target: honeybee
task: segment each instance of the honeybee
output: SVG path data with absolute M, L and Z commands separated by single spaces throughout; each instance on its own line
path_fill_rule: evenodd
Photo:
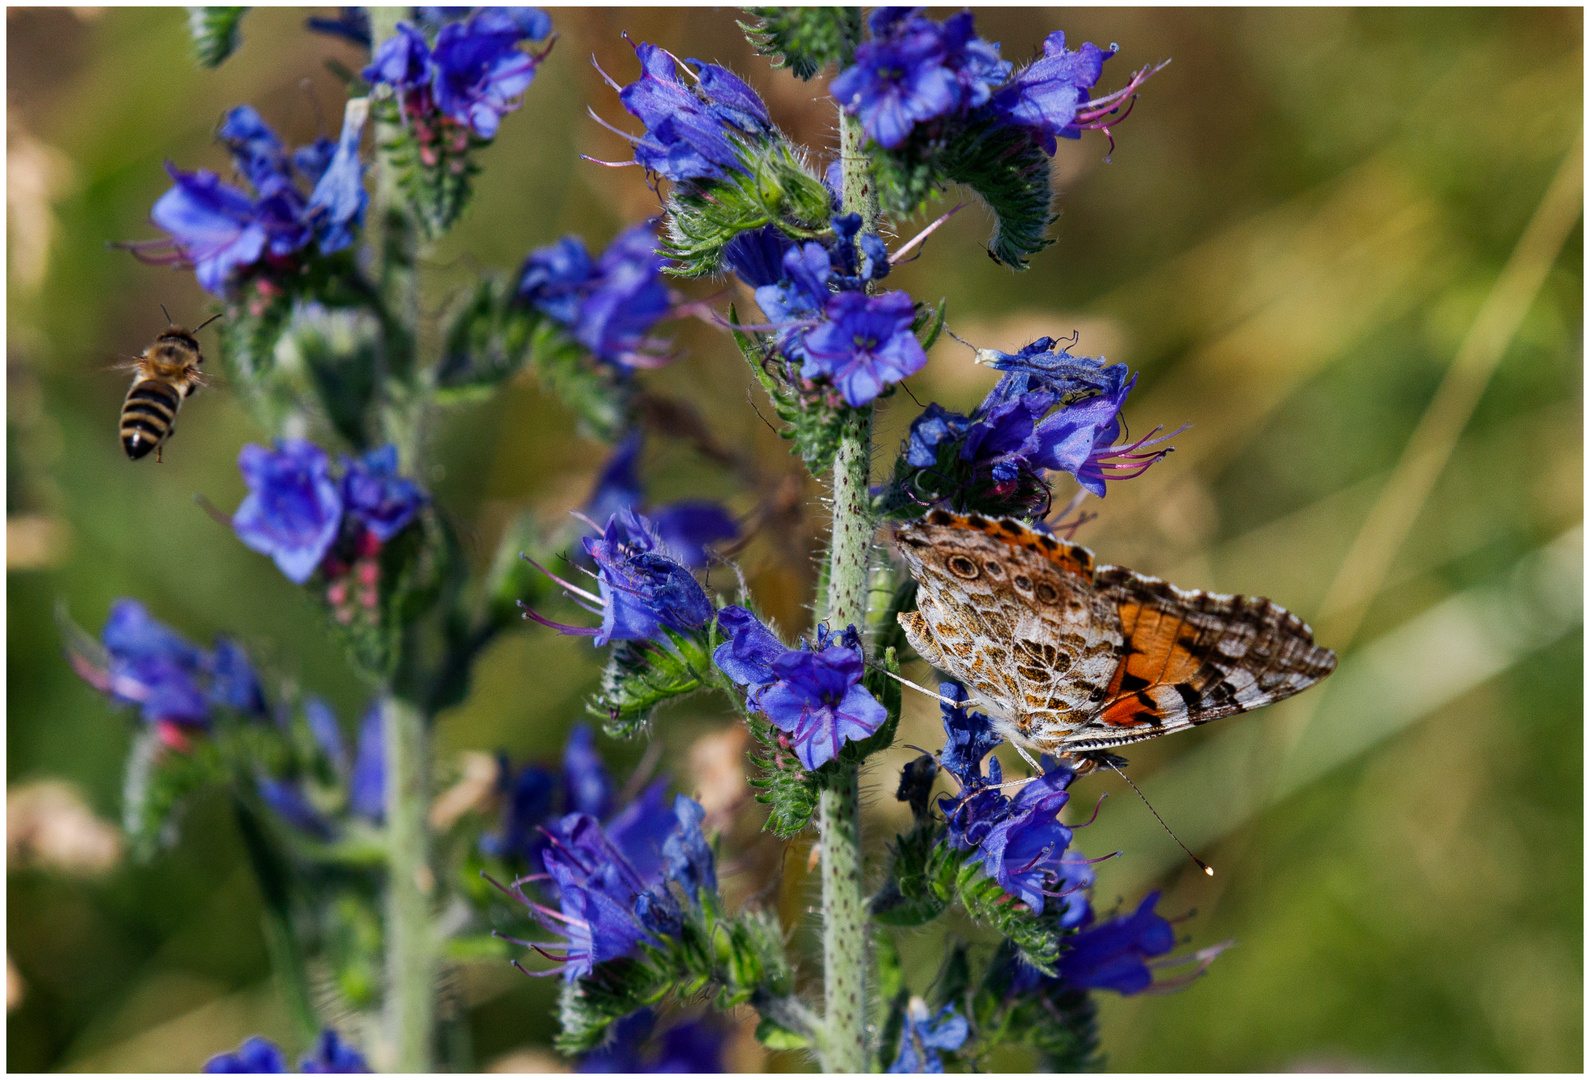
M 120 434 L 123 448 L 130 459 L 139 460 L 153 450 L 160 464 L 162 446 L 174 432 L 175 420 L 183 400 L 206 382 L 200 369 L 203 359 L 196 333 L 215 319 L 218 314 L 191 332 L 172 323 L 129 367 L 134 373 L 134 379 L 124 400 L 120 418 Z

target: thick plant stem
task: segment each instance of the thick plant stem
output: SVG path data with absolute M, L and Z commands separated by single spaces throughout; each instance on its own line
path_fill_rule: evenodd
M 825 992 L 824 1026 L 820 1043 L 822 1067 L 828 1072 L 865 1072 L 869 1065 L 867 1025 L 867 931 L 862 883 L 858 766 L 837 763 L 820 792 L 818 821 L 821 850 Z M 874 528 L 869 505 L 872 409 L 853 410 L 845 421 L 833 468 L 833 500 L 828 581 L 822 611 L 832 629 L 866 625 L 868 561 Z M 876 228 L 877 201 L 858 123 L 841 113 L 843 210 L 862 213 L 864 229 Z
M 436 949 L 431 909 L 435 880 L 429 864 L 428 799 L 428 735 L 425 715 L 415 705 L 389 694 L 382 702 L 385 749 L 386 815 L 388 870 L 385 938 L 386 956 L 386 992 L 384 1022 L 394 1071 L 414 1073 L 431 1072 L 435 1018 Z

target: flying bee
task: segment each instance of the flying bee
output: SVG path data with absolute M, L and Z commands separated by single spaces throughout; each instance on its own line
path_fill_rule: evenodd
M 204 359 L 195 335 L 218 314 L 191 332 L 172 323 L 136 360 L 127 365 L 134 373 L 134 380 L 124 400 L 120 418 L 120 437 L 129 459 L 138 460 L 154 450 L 159 464 L 163 445 L 173 435 L 176 417 L 183 400 L 207 382 L 200 369 Z

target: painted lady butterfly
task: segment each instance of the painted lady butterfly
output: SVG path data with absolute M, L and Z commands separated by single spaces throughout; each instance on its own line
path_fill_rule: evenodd
M 1264 706 L 1304 690 L 1335 670 L 1336 655 L 1314 643 L 1310 627 L 1267 599 L 1185 590 L 1118 566 L 1095 566 L 1091 552 L 1008 519 L 995 520 L 934 510 L 925 519 L 895 528 L 897 546 L 919 586 L 917 611 L 898 615 L 908 641 L 925 660 L 962 682 L 1004 736 L 1020 747 L 1065 757 L 1084 771 L 1109 760 L 1108 749 Z

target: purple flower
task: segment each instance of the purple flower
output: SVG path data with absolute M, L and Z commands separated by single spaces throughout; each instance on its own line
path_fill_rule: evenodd
M 119 701 L 139 705 L 145 721 L 152 724 L 168 723 L 190 727 L 203 727 L 208 724 L 210 702 L 198 679 L 209 660 L 203 652 L 151 617 L 142 604 L 127 598 L 114 603 L 101 636 L 108 662 L 107 670 L 101 672 L 84 663 L 77 668 L 95 686 Z
M 773 662 L 790 650 L 747 609 L 740 606 L 728 606 L 718 612 L 718 627 L 727 640 L 714 651 L 713 658 L 715 665 L 737 684 L 745 687 L 748 693 L 747 708 L 756 710 L 755 699 L 761 690 L 777 680 L 772 667 Z
M 1008 816 L 1011 802 L 998 790 L 1003 778 L 998 758 L 989 758 L 987 781 L 979 781 L 975 772 L 968 777 L 973 781 L 964 788 L 958 797 L 944 796 L 939 801 L 939 807 L 945 815 L 948 828 L 948 837 L 953 846 L 963 851 L 979 847 L 994 826 Z
M 300 1059 L 299 1073 L 362 1073 L 371 1071 L 364 1058 L 357 1049 L 339 1037 L 333 1029 L 323 1029 L 310 1054 Z
M 976 362 L 1013 375 L 1025 376 L 1025 380 L 1015 379 L 1004 381 L 995 389 L 1001 397 L 1010 397 L 1033 390 L 1047 390 L 1055 395 L 1056 400 L 1071 395 L 1090 392 L 1115 393 L 1127 382 L 1128 370 L 1126 364 L 1107 365 L 1103 358 L 1081 357 L 1071 355 L 1067 347 L 1046 336 L 1039 338 L 1012 354 L 990 349 L 977 350 Z
M 925 1002 L 919 997 L 912 997 L 908 1006 L 897 1058 L 886 1072 L 893 1073 L 944 1073 L 940 1052 L 959 1050 L 969 1036 L 968 1021 L 957 1012 L 954 1005 L 946 1005 L 935 1015 L 930 1015 Z
M 348 767 L 346 751 L 337 717 L 328 704 L 318 697 L 311 697 L 304 703 L 304 715 L 307 726 L 314 740 L 339 774 L 346 774 Z
M 597 271 L 583 241 L 575 236 L 565 236 L 556 243 L 532 252 L 523 265 L 518 295 L 544 313 L 566 326 L 578 323 L 581 300 L 597 276 Z
M 918 468 L 931 468 L 936 464 L 939 445 L 956 441 L 963 437 L 970 423 L 969 418 L 961 414 L 948 411 L 936 402 L 929 404 L 923 413 L 914 420 L 909 431 L 905 456 L 908 463 Z
M 769 665 L 774 680 L 755 695 L 755 703 L 774 726 L 789 735 L 796 754 L 808 770 L 814 770 L 838 755 L 843 743 L 871 736 L 887 718 L 887 711 L 860 683 L 866 665 L 853 629 L 839 636 L 844 643 L 819 646 L 819 652 L 807 648 L 786 651 Z
M 773 128 L 764 103 L 747 84 L 722 67 L 691 59 L 696 86 L 687 86 L 679 76 L 676 58 L 656 46 L 644 43 L 635 46 L 643 73 L 634 83 L 621 87 L 603 72 L 603 76 L 618 93 L 625 110 L 640 119 L 647 129 L 642 137 L 626 136 L 634 144 L 634 160 L 647 169 L 676 182 L 724 178 L 727 172 L 745 172 L 745 144 L 765 140 Z
M 650 515 L 663 547 L 669 555 L 688 568 L 699 569 L 706 566 L 710 559 L 709 547 L 716 543 L 737 539 L 740 527 L 720 504 L 702 501 L 681 501 L 652 511 Z
M 605 834 L 625 857 L 641 879 L 653 884 L 663 872 L 665 844 L 676 826 L 676 818 L 666 799 L 667 781 L 659 779 L 648 786 L 638 798 L 615 814 L 604 826 Z
M 299 830 L 324 841 L 332 836 L 332 831 L 328 822 L 309 802 L 297 781 L 284 781 L 261 775 L 256 777 L 256 787 L 262 799 L 278 817 Z
M 258 1036 L 251 1036 L 242 1043 L 237 1050 L 216 1055 L 210 1058 L 205 1064 L 202 1071 L 206 1073 L 284 1073 L 288 1071 L 285 1057 L 276 1045 Z
M 403 530 L 428 499 L 424 491 L 412 481 L 397 475 L 398 459 L 396 445 L 388 444 L 357 459 L 343 458 L 342 499 L 345 511 L 357 519 L 384 544 Z
M 713 615 L 712 605 L 695 579 L 679 564 L 655 551 L 660 542 L 648 520 L 628 509 L 612 516 L 601 538 L 587 538 L 584 548 L 596 563 L 604 620 L 595 641 L 599 647 L 615 639 L 638 640 L 663 639 L 663 627 L 687 633 L 706 627 Z
M 1135 376 L 1120 385 L 1118 389 L 1078 401 L 1056 412 L 1037 425 L 1033 433 L 1038 445 L 1032 460 L 1041 467 L 1070 473 L 1087 490 L 1100 497 L 1106 494 L 1106 480 L 1129 479 L 1139 475 L 1167 454 L 1170 448 L 1150 449 L 1177 433 L 1154 438 L 1157 428 L 1147 436 L 1134 442 L 1116 445 L 1122 429 L 1119 414 L 1126 397 L 1137 381 Z
M 519 295 L 548 316 L 568 327 L 575 338 L 598 358 L 624 369 L 662 364 L 665 345 L 648 336 L 655 324 L 671 314 L 671 300 L 661 275 L 662 265 L 652 224 L 647 221 L 622 232 L 593 264 L 582 242 L 573 236 L 531 253 L 522 270 Z
M 1057 972 L 1063 981 L 1074 987 L 1089 989 L 1109 989 L 1124 995 L 1137 994 L 1153 985 L 1153 974 L 1146 960 L 1169 953 L 1175 946 L 1175 936 L 1171 924 L 1153 911 L 1160 894 L 1157 890 L 1148 894 L 1134 913 L 1087 927 L 1065 940 L 1069 947 L 1060 959 Z
M 512 768 L 505 755 L 499 755 L 497 788 L 503 803 L 498 831 L 481 835 L 480 848 L 484 854 L 500 858 L 523 857 L 532 866 L 539 864 L 539 852 L 546 842 L 540 828 L 553 814 L 557 780 L 552 772 L 531 763 L 516 771 Z
M 305 440 L 278 440 L 274 453 L 252 443 L 243 447 L 237 460 L 249 492 L 234 514 L 232 525 L 241 542 L 253 550 L 270 556 L 289 580 L 302 585 L 313 574 L 338 534 L 344 502 L 338 485 L 330 478 L 328 458 L 320 448 Z
M 276 193 L 284 188 L 293 189 L 290 162 L 283 143 L 252 106 L 242 104 L 228 112 L 217 132 L 218 139 L 226 144 L 231 153 L 238 172 L 243 175 L 262 197 Z
M 384 718 L 379 700 L 369 707 L 362 722 L 354 761 L 348 783 L 348 805 L 352 812 L 376 824 L 383 822 L 386 800 Z
M 331 158 L 312 180 L 314 186 L 304 211 L 305 218 L 314 226 L 320 251 L 327 255 L 345 249 L 353 243 L 355 227 L 362 224 L 369 197 L 364 187 L 364 168 L 358 157 L 359 145 L 368 111 L 368 103 L 352 102 L 346 111 L 342 132 Z
M 1048 153 L 1052 155 L 1056 148 L 1055 136 L 1078 138 L 1081 132 L 1074 124 L 1078 111 L 1086 100 L 1087 93 L 1101 77 L 1103 63 L 1113 55 L 1087 42 L 1077 51 L 1065 50 L 1065 33 L 1056 30 L 1045 39 L 1042 57 L 1018 73 L 994 98 L 994 110 L 1006 123 L 1031 129 L 1038 134 Z
M 572 982 L 591 971 L 596 964 L 628 954 L 639 942 L 656 940 L 634 915 L 636 899 L 649 888 L 618 848 L 603 834 L 600 824 L 589 815 L 568 814 L 549 830 L 550 842 L 543 855 L 544 867 L 557 888 L 560 913 L 535 908 L 545 924 L 565 936 L 563 956 L 565 981 Z
M 769 224 L 760 228 L 738 233 L 723 249 L 723 264 L 754 289 L 776 284 L 784 279 L 784 258 L 792 243 L 776 225 Z
M 984 784 L 981 761 L 1003 741 L 993 729 L 990 718 L 982 713 L 968 711 L 964 706 L 954 707 L 941 702 L 940 706 L 946 738 L 939 759 L 940 766 L 957 777 L 963 788 L 976 788 Z M 965 690 L 957 682 L 940 682 L 939 695 L 964 702 L 968 700 Z
M 1057 821 L 1057 814 L 1069 799 L 1066 789 L 1075 774 L 1068 766 L 1059 765 L 1027 784 L 1011 802 L 1007 812 L 981 840 L 978 853 L 969 861 L 981 864 L 1005 891 L 1027 903 L 1035 912 L 1043 912 L 1046 896 L 1059 896 L 1067 873 L 1062 858 L 1071 840 L 1071 830 Z
M 873 297 L 859 292 L 843 292 L 828 300 L 825 310 L 826 321 L 806 333 L 804 342 L 805 362 L 800 373 L 805 377 L 827 376 L 853 408 L 871 402 L 887 386 L 918 372 L 926 363 L 926 356 L 911 327 L 915 312 L 910 297 L 902 292 L 887 292 Z
M 234 642 L 225 637 L 217 639 L 210 660 L 211 683 L 207 699 L 213 705 L 255 716 L 265 716 L 266 706 L 262 688 L 245 652 Z
M 961 105 L 962 89 L 957 73 L 946 67 L 946 46 L 937 26 L 927 19 L 910 19 L 892 28 L 892 36 L 858 45 L 853 64 L 831 82 L 830 93 L 847 111 L 860 118 L 865 133 L 882 147 L 892 149 L 903 143 L 917 123 L 952 113 Z
M 574 726 L 565 745 L 563 760 L 564 796 L 564 811 L 584 813 L 599 819 L 605 817 L 610 809 L 613 797 L 613 785 L 604 763 L 596 749 L 594 731 L 584 723 Z
M 396 34 L 382 42 L 372 58 L 372 63 L 361 71 L 361 76 L 370 83 L 384 83 L 401 92 L 413 91 L 428 86 L 432 77 L 432 68 L 430 50 L 423 34 L 406 23 L 397 23 Z
M 675 829 L 664 842 L 662 871 L 665 879 L 679 885 L 689 899 L 694 899 L 701 889 L 716 894 L 717 886 L 714 854 L 701 829 L 706 810 L 699 804 L 685 795 L 677 795 L 674 801 Z
M 675 1025 L 662 1034 L 660 1047 L 652 1036 L 655 1018 L 650 1008 L 644 1008 L 613 1025 L 610 1041 L 602 1047 L 581 1056 L 576 1070 L 583 1073 L 720 1073 L 724 1071 L 724 1052 L 729 1033 L 721 1023 L 710 1017 Z
M 185 174 L 168 161 L 165 167 L 176 185 L 155 203 L 150 218 L 171 236 L 170 242 L 180 259 L 193 264 L 199 285 L 212 293 L 222 293 L 228 275 L 236 268 L 252 265 L 264 252 L 268 238 L 265 226 L 257 218 L 253 202 L 244 192 L 223 183 L 208 169 Z
M 961 103 L 965 109 L 978 109 L 989 101 L 994 90 L 1009 78 L 1014 66 L 999 57 L 999 44 L 986 41 L 976 36 L 972 11 L 963 11 L 951 17 L 942 24 L 941 33 L 945 48 L 945 66 L 955 73 L 961 92 Z
M 368 14 L 363 7 L 342 7 L 336 18 L 313 16 L 305 19 L 305 25 L 310 31 L 340 38 L 356 45 L 360 45 L 367 49 L 371 46 L 371 30 Z
M 431 57 L 434 67 L 433 94 L 440 110 L 461 124 L 468 124 L 481 139 L 494 138 L 504 114 L 520 107 L 520 97 L 533 80 L 541 57 L 522 52 L 515 46 L 525 39 L 543 39 L 551 35 L 551 22 L 545 13 L 533 8 L 481 8 L 466 23 L 451 22 L 439 30 Z

